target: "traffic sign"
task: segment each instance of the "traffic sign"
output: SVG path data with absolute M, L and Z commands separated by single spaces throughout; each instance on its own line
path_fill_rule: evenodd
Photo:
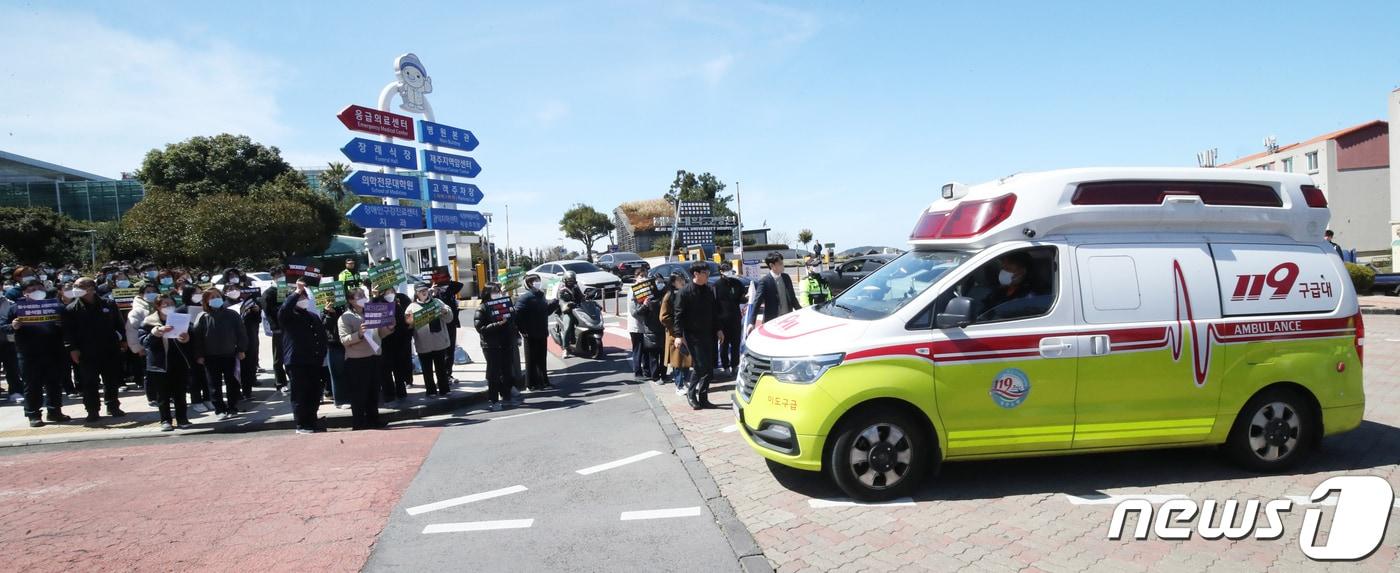
M 458 203 L 473 205 L 477 204 L 483 199 L 483 193 L 475 184 L 459 183 L 425 178 L 423 184 L 426 188 L 428 200 L 441 202 Z
M 344 109 L 336 116 L 346 127 L 352 130 L 403 139 L 413 140 L 415 136 L 414 121 L 411 117 L 351 104 Z
M 474 232 L 482 230 L 487 222 L 481 213 L 474 211 L 461 211 L 443 208 L 430 208 L 429 213 L 429 228 L 437 230 L 452 231 L 465 231 Z
M 470 152 L 478 146 L 479 142 L 471 131 L 424 120 L 418 120 L 418 142 Z
M 346 146 L 341 149 L 345 156 L 352 162 L 378 165 L 413 170 L 418 169 L 418 160 L 413 147 L 371 140 L 357 137 L 351 140 Z
M 348 190 L 356 195 L 363 196 L 418 200 L 420 195 L 418 178 L 410 176 L 379 173 L 357 170 L 344 180 L 344 185 Z
M 452 176 L 471 178 L 481 173 L 481 166 L 473 159 L 469 157 L 426 150 L 422 150 L 422 162 L 425 170 Z
M 346 217 L 361 228 L 384 228 L 417 229 L 424 228 L 423 209 L 416 207 L 408 207 L 385 205 L 376 205 L 356 204 L 346 213 Z

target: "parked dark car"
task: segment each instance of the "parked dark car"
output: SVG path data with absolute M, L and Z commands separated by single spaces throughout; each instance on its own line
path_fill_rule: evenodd
M 666 278 L 674 271 L 681 271 L 684 275 L 689 276 L 689 268 L 692 262 L 673 262 L 659 265 L 651 269 L 648 274 L 648 277 L 654 280 L 659 277 Z M 719 265 L 711 261 L 707 261 L 710 271 L 708 282 L 710 286 L 714 286 L 720 276 Z M 737 277 L 746 289 L 751 281 L 746 277 L 740 275 Z
M 605 270 L 627 281 L 634 279 L 637 269 L 650 270 L 650 265 L 635 253 L 629 252 L 618 252 L 614 253 L 606 253 L 598 257 L 595 264 Z
M 877 254 L 857 257 L 839 264 L 832 270 L 825 271 L 821 273 L 822 278 L 827 282 L 832 292 L 833 296 L 840 293 L 898 256 L 893 254 Z

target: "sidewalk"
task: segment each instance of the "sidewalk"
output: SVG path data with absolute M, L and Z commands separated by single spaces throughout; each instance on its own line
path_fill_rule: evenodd
M 1359 301 L 1362 314 L 1400 314 L 1400 297 L 1396 297 L 1380 295 L 1372 295 L 1370 296 L 1360 296 Z
M 128 414 L 120 418 L 104 417 L 91 427 L 81 421 L 86 414 L 81 398 L 65 398 L 63 412 L 74 419 L 64 423 L 49 423 L 39 428 L 29 428 L 22 405 L 10 402 L 0 405 L 0 447 L 222 432 L 243 432 L 267 430 L 295 429 L 291 412 L 290 395 L 276 392 L 272 371 L 270 337 L 260 336 L 262 368 L 252 401 L 245 404 L 249 409 L 228 420 L 218 420 L 214 412 L 202 413 L 189 409 L 192 429 L 161 432 L 158 410 L 148 405 L 144 392 L 127 387 L 120 392 L 121 408 Z M 414 375 L 406 398 L 398 408 L 380 408 L 381 421 L 392 422 L 443 414 L 485 399 L 485 365 L 475 329 L 464 327 L 458 331 L 458 344 L 466 350 L 473 363 L 453 366 L 453 375 L 458 382 L 447 399 L 430 399 L 424 393 L 421 375 Z M 351 423 L 351 410 L 338 408 L 328 399 L 323 399 L 318 414 L 326 428 L 348 428 Z

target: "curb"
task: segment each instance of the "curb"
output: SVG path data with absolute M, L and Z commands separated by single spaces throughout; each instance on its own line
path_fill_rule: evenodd
M 1362 307 L 1360 310 L 1363 315 L 1400 315 L 1400 308 L 1372 308 Z
M 736 557 L 740 569 L 748 573 L 772 573 L 774 570 L 746 526 L 738 518 L 729 500 L 721 495 L 717 484 L 665 407 L 655 395 L 653 384 L 644 381 L 639 384 L 643 387 L 642 392 L 675 453 L 679 457 L 696 488 L 700 492 Z
M 193 431 L 171 432 L 162 432 L 154 428 L 147 431 L 128 431 L 114 430 L 110 432 L 59 434 L 52 437 L 36 436 L 0 441 L 0 449 L 39 445 L 47 445 L 161 437 L 199 436 L 210 434 L 234 434 L 295 429 L 295 423 L 288 414 L 279 414 L 286 419 L 272 419 L 256 424 L 244 424 L 245 420 L 236 419 L 199 425 Z M 459 408 L 485 401 L 485 391 L 459 391 L 460 395 L 444 400 L 439 400 L 388 410 L 381 407 L 380 422 L 387 423 L 409 421 L 449 413 Z M 349 428 L 353 422 L 348 412 L 344 415 L 320 416 L 323 428 Z M 334 412 L 339 410 L 332 405 L 330 409 Z

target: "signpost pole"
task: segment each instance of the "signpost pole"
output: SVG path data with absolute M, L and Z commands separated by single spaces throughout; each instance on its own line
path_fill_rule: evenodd
M 403 251 L 403 234 L 401 228 L 386 229 L 389 259 L 397 261 L 401 259 Z M 389 113 L 392 99 L 396 92 L 397 81 L 388 83 L 381 92 L 378 102 L 378 109 Z M 383 201 L 385 205 L 398 205 L 396 199 L 385 197 Z M 393 138 L 388 136 L 380 136 L 383 141 L 392 143 Z M 397 169 L 389 168 L 389 173 L 396 173 Z M 371 261 L 372 264 L 378 261 Z

